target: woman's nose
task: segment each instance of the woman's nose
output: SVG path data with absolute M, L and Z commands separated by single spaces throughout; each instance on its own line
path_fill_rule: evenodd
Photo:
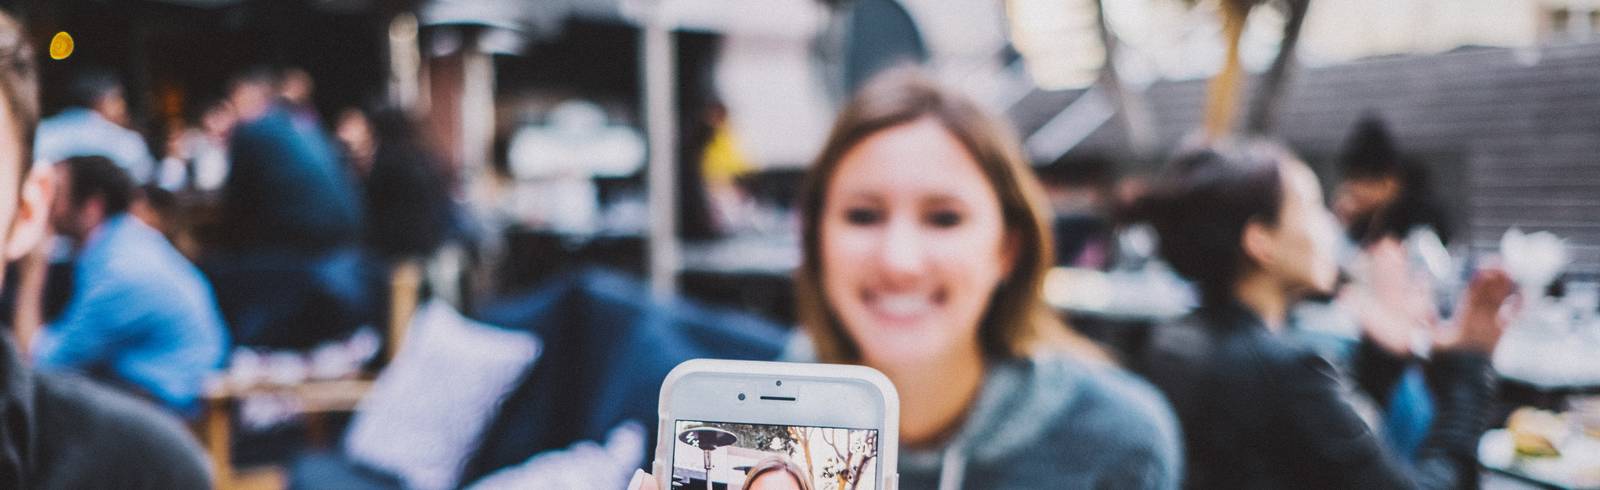
M 916 223 L 911 220 L 896 220 L 889 223 L 880 246 L 879 260 L 883 271 L 896 275 L 908 275 L 920 273 L 926 263 L 924 239 Z

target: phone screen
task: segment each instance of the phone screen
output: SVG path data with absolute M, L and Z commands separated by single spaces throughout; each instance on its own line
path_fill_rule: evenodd
M 675 425 L 671 480 L 671 489 L 708 490 L 877 490 L 879 451 L 878 430 L 803 426 L 792 426 L 677 420 Z

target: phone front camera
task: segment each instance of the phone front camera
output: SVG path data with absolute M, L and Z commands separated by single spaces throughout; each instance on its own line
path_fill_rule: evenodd
M 737 395 L 738 400 L 743 401 L 746 399 L 746 395 L 743 393 L 741 393 Z
M 777 380 L 775 385 L 781 387 L 783 384 L 781 380 Z

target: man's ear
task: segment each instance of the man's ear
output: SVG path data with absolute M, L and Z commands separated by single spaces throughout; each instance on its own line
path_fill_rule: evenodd
M 4 253 L 6 261 L 14 261 L 34 250 L 41 244 L 48 234 L 48 226 L 49 206 L 53 198 L 55 190 L 54 173 L 44 169 L 37 169 L 30 173 L 20 189 L 17 207 L 8 235 L 9 241 L 4 244 Z
M 1248 222 L 1241 233 L 1241 246 L 1245 257 L 1250 263 L 1264 267 L 1273 262 L 1274 258 L 1274 250 L 1272 237 L 1268 226 L 1256 220 Z

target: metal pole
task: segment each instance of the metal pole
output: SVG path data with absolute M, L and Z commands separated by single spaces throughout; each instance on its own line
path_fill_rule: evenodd
M 705 474 L 706 490 L 714 490 L 711 475 L 712 464 L 711 460 L 712 454 L 712 450 L 704 450 L 704 462 Z
M 463 50 L 463 81 L 461 111 L 461 148 L 463 180 L 467 186 L 466 195 L 469 201 L 484 206 L 489 206 L 492 201 L 490 192 L 492 184 L 488 161 L 492 156 L 494 113 L 494 67 L 491 55 L 469 47 Z
M 671 22 L 663 17 L 661 3 L 656 3 L 654 12 L 646 15 L 641 43 L 645 93 L 644 101 L 649 147 L 649 156 L 647 180 L 650 223 L 649 237 L 649 271 L 652 290 L 658 299 L 670 298 L 675 293 L 680 261 L 677 228 L 676 147 L 677 143 L 675 86 L 677 77 L 674 71 L 676 55 Z
M 421 54 L 418 42 L 419 24 L 415 15 L 403 12 L 392 18 L 388 28 L 389 47 L 388 56 L 390 69 L 388 102 L 412 115 L 417 114 L 419 100 L 421 99 L 421 85 L 420 78 Z

